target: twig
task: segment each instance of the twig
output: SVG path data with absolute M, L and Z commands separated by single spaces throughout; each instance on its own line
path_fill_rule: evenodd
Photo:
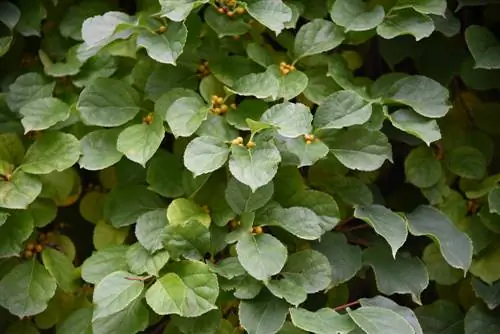
M 339 311 L 351 306 L 358 305 L 359 303 L 359 302 L 357 299 L 356 301 L 350 302 L 340 306 L 334 308 L 333 310 L 335 311 Z

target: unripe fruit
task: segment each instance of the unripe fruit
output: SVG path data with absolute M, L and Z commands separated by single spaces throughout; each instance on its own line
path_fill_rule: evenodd
M 253 230 L 252 232 L 256 234 L 262 234 L 263 232 L 263 230 L 261 226 L 255 226 L 254 228 L 253 226 Z
M 228 11 L 226 15 L 229 17 L 233 17 L 235 14 L 236 13 L 232 11 Z
M 239 15 L 241 15 L 245 13 L 246 11 L 244 7 L 240 7 L 236 8 L 235 12 Z
M 24 251 L 24 254 L 23 254 L 25 258 L 29 258 L 33 256 L 33 251 L 29 250 Z
M 222 104 L 220 108 L 220 112 L 222 113 L 226 113 L 228 110 L 228 106 L 226 104 Z
M 33 242 L 29 242 L 26 246 L 26 250 L 30 250 L 30 251 L 34 249 L 35 248 L 35 244 Z
M 221 109 L 217 107 L 212 109 L 213 113 L 218 114 L 222 113 L 221 112 Z
M 233 139 L 231 143 L 233 144 L 231 145 L 239 145 L 243 143 L 243 139 L 242 137 L 238 137 L 234 139 Z
M 237 105 L 234 103 L 233 103 L 230 105 L 232 109 L 236 110 L 237 109 Z
M 256 143 L 252 141 L 250 141 L 246 144 L 247 148 L 252 149 L 256 147 Z
M 223 14 L 225 13 L 225 8 L 219 7 L 221 8 L 217 8 L 218 13 Z
M 157 31 L 160 35 L 161 34 L 165 32 L 166 32 L 167 28 L 167 27 L 163 25 L 159 27 Z
M 38 253 L 41 253 L 43 250 L 43 246 L 41 244 L 37 244 L 35 247 L 35 251 Z

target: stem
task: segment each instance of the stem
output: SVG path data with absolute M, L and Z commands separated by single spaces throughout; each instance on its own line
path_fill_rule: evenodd
M 345 308 L 357 305 L 359 305 L 359 301 L 357 299 L 356 301 L 350 302 L 340 306 L 334 308 L 333 310 L 335 311 L 339 311 L 345 309 Z
M 356 218 L 352 216 L 349 217 L 347 217 L 343 219 L 339 222 L 335 228 L 337 230 L 338 230 L 344 225 L 350 221 Z
M 360 238 L 348 238 L 348 242 L 349 242 L 363 246 L 368 247 L 370 246 L 370 244 L 367 240 Z
M 154 275 L 147 275 L 149 276 L 139 277 L 125 277 L 125 279 L 135 281 L 145 281 L 149 279 L 154 277 Z
M 371 228 L 371 226 L 367 224 L 361 224 L 363 225 L 359 225 L 351 227 L 347 227 L 343 228 L 344 227 L 339 228 L 338 231 L 345 232 L 349 232 L 357 230 Z

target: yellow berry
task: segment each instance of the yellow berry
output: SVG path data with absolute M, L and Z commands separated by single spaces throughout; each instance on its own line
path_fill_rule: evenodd
M 29 242 L 26 246 L 26 249 L 29 250 L 33 250 L 35 248 L 35 244 L 33 242 Z
M 256 147 L 256 143 L 252 141 L 250 141 L 246 144 L 247 148 L 252 149 Z
M 27 250 L 25 251 L 24 252 L 24 257 L 29 258 L 33 256 L 33 252 L 31 250 Z
M 242 137 L 238 137 L 234 139 L 233 139 L 231 143 L 234 145 L 241 145 L 243 143 L 243 139 Z
M 41 244 L 37 244 L 35 247 L 35 251 L 38 253 L 42 252 L 43 250 L 43 246 Z
M 226 15 L 229 17 L 233 17 L 235 13 L 232 11 L 228 11 Z
M 228 106 L 226 104 L 222 104 L 220 108 L 221 113 L 226 113 L 228 110 Z
M 246 11 L 244 7 L 240 7 L 236 8 L 235 12 L 239 15 L 241 15 L 245 13 Z
M 237 105 L 234 103 L 233 103 L 230 105 L 232 109 L 236 110 L 237 109 Z
M 284 68 L 281 70 L 281 74 L 283 75 L 287 75 L 290 71 L 288 68 Z
M 161 33 L 160 34 L 165 32 L 167 29 L 167 27 L 163 25 L 159 27 L 157 31 L 159 32 L 157 33 Z
M 217 100 L 217 104 L 221 104 L 224 103 L 224 98 L 220 97 L 218 97 Z
M 263 230 L 261 226 L 257 226 L 253 227 L 253 233 L 258 234 L 262 234 L 263 232 Z
M 222 113 L 221 112 L 221 109 L 218 107 L 212 109 L 213 113 L 218 114 Z
M 221 7 L 219 8 L 217 8 L 218 13 L 223 14 L 225 13 L 225 9 Z

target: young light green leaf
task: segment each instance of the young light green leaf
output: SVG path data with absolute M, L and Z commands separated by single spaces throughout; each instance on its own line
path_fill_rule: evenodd
M 167 263 L 170 257 L 168 252 L 164 250 L 159 251 L 152 254 L 139 243 L 137 242 L 129 247 L 127 251 L 126 256 L 127 262 L 131 272 L 140 275 L 146 273 L 150 275 L 158 276 L 160 271 Z
M 122 80 L 107 78 L 98 78 L 93 81 L 81 92 L 76 106 L 80 113 L 80 116 L 83 122 L 89 125 L 93 125 L 105 127 L 113 127 L 122 125 L 134 118 L 140 109 L 139 104 L 140 100 L 139 95 L 135 89 Z
M 467 146 L 460 146 L 449 151 L 445 156 L 444 161 L 447 168 L 453 173 L 459 176 L 466 178 L 478 180 L 482 179 L 486 173 L 486 165 L 487 163 L 485 158 L 481 151 L 473 147 Z
M 27 174 L 22 171 L 18 171 L 13 174 L 10 180 L 0 180 L 0 208 L 13 209 L 26 209 L 38 196 L 42 190 L 42 184 L 37 177 Z
M 273 31 L 278 35 L 284 28 L 286 23 L 292 19 L 292 10 L 280 0 L 245 0 L 246 8 L 249 14 L 259 22 Z
M 122 158 L 123 154 L 117 150 L 116 145 L 119 134 L 123 130 L 119 128 L 117 129 L 103 129 L 94 131 L 89 133 L 82 138 L 81 137 L 80 143 L 82 154 L 79 161 L 79 165 L 83 168 L 89 170 L 101 170 L 115 164 Z
M 347 309 L 348 313 L 351 318 L 365 333 L 372 334 L 399 334 L 404 333 L 411 334 L 415 334 L 415 330 L 404 317 L 393 311 L 385 308 L 370 306 L 365 306 L 353 311 Z
M 315 334 L 331 334 L 333 332 L 337 334 L 347 334 L 355 329 L 355 324 L 348 315 L 342 315 L 329 308 L 323 308 L 313 312 L 300 308 L 290 308 L 290 314 L 292 322 L 296 327 L 306 330 L 307 332 L 311 332 Z
M 197 130 L 208 115 L 209 108 L 199 96 L 195 97 L 181 97 L 171 104 L 166 112 L 166 120 L 175 137 L 189 137 Z
M 432 20 L 429 16 L 422 14 L 411 9 L 402 9 L 400 10 L 396 10 L 383 20 L 383 22 L 377 26 L 377 34 L 386 39 L 392 39 L 398 36 L 407 35 L 413 35 L 417 41 L 430 36 L 434 30 L 434 24 Z
M 70 114 L 70 109 L 67 104 L 56 98 L 44 98 L 32 101 L 24 105 L 19 112 L 24 116 L 21 121 L 25 129 L 25 133 L 35 130 L 43 130 L 49 128 L 59 122 L 66 120 Z
M 96 305 L 93 313 L 93 321 L 116 313 L 124 309 L 140 296 L 144 288 L 144 282 L 139 280 L 133 280 L 134 275 L 125 271 L 116 271 L 104 277 L 96 286 L 93 296 L 93 303 Z
M 137 124 L 129 126 L 119 134 L 116 145 L 118 151 L 126 155 L 127 158 L 145 167 L 145 165 L 151 158 L 159 148 L 165 136 L 165 131 L 161 117 L 157 116 L 158 117 L 153 116 L 153 120 L 151 124 Z
M 70 259 L 66 255 L 59 251 L 55 249 L 49 247 L 44 249 L 42 253 L 42 257 L 43 263 L 45 267 L 56 280 L 59 287 L 64 291 L 69 293 L 74 291 L 78 287 L 78 283 L 76 280 L 77 276 L 75 273 L 75 268 Z
M 216 275 L 210 272 L 209 266 L 202 262 L 185 260 L 171 264 L 169 267 L 169 272 L 156 281 L 146 292 L 146 300 L 149 306 L 158 314 L 162 315 L 173 314 L 177 314 L 183 317 L 197 317 L 217 307 L 214 304 L 217 298 L 219 292 L 219 288 Z
M 240 182 L 249 186 L 254 193 L 259 188 L 269 183 L 276 174 L 281 157 L 279 151 L 272 142 L 257 141 L 256 148 L 249 149 L 236 145 L 232 145 L 231 150 L 231 155 L 229 161 L 229 169 L 232 175 Z
M 238 214 L 245 212 L 252 212 L 264 206 L 272 198 L 274 191 L 274 184 L 271 182 L 259 188 L 254 192 L 246 185 L 240 182 L 234 178 L 230 178 L 225 191 L 225 199 L 234 212 Z
M 212 137 L 202 136 L 194 139 L 188 144 L 184 153 L 184 163 L 187 169 L 193 173 L 195 177 L 199 175 L 210 173 L 222 167 L 227 161 L 230 151 L 229 146 L 222 140 Z
M 443 175 L 441 164 L 436 158 L 431 148 L 424 146 L 420 146 L 413 149 L 407 156 L 404 163 L 405 172 L 408 183 L 409 182 L 420 188 L 428 188 L 434 186 L 440 180 Z
M 429 146 L 431 143 L 441 139 L 441 133 L 436 120 L 424 117 L 409 109 L 400 109 L 389 115 L 388 118 L 395 128 L 415 136 L 423 141 Z
M 55 294 L 57 286 L 56 280 L 50 274 L 35 258 L 19 264 L 18 264 L 5 275 L 0 281 L 0 305 L 5 308 L 11 313 L 21 318 L 38 314 L 46 309 L 49 301 Z
M 241 301 L 238 314 L 243 328 L 250 334 L 258 334 L 277 333 L 284 323 L 288 312 L 288 304 L 285 302 L 269 294 L 264 294 L 255 299 L 247 301 Z
M 124 243 L 129 233 L 129 227 L 119 228 L 115 228 L 109 223 L 104 219 L 99 220 L 94 228 L 92 241 L 95 249 L 98 250 L 104 249 L 113 245 L 120 245 Z
M 333 129 L 338 129 L 354 125 L 367 123 L 372 113 L 372 104 L 367 102 L 354 92 L 347 90 L 342 90 L 332 94 L 322 101 L 316 112 L 314 119 L 314 128 Z
M 32 233 L 34 228 L 34 221 L 32 216 L 27 211 L 18 211 L 20 212 L 13 213 L 7 216 L 5 222 L 0 227 L 0 258 L 6 258 L 18 255 L 23 249 L 23 244 L 29 237 Z
M 297 33 L 295 39 L 293 52 L 296 60 L 304 57 L 326 52 L 340 45 L 345 38 L 345 35 L 342 29 L 330 21 L 322 19 L 315 19 L 302 26 Z
M 410 293 L 414 301 L 421 304 L 420 297 L 421 293 L 425 290 L 429 283 L 429 278 L 426 268 L 419 258 L 409 256 L 407 253 L 399 254 L 394 258 L 388 248 L 384 245 L 380 245 L 369 248 L 363 252 L 363 260 L 364 264 L 372 267 L 375 274 L 378 290 L 382 293 L 387 295 Z
M 80 156 L 80 144 L 77 138 L 70 134 L 59 132 L 48 132 L 42 134 L 29 148 L 27 151 L 22 164 L 20 167 L 24 172 L 32 174 L 47 174 L 56 171 L 60 172 L 73 166 L 78 160 Z M 57 160 L 53 158 L 57 156 Z
M 373 227 L 375 231 L 385 239 L 391 247 L 393 257 L 396 258 L 396 253 L 406 240 L 408 233 L 406 222 L 404 218 L 385 207 L 377 204 L 374 204 L 370 206 L 362 206 L 356 207 L 354 215 L 356 217 L 363 220 Z
M 179 22 L 185 20 L 191 11 L 197 7 L 205 3 L 210 2 L 207 0 L 160 0 L 159 2 L 161 6 L 161 11 L 160 13 L 161 17 L 167 17 L 172 20 Z
M 135 228 L 135 234 L 140 244 L 150 252 L 154 252 L 159 250 L 163 248 L 163 244 L 162 242 L 164 238 L 165 229 L 168 223 L 166 212 L 164 209 L 160 209 L 148 212 L 147 212 L 140 216 L 137 220 Z
M 300 103 L 286 102 L 272 106 L 261 117 L 260 121 L 270 124 L 276 127 L 279 134 L 285 137 L 294 138 L 304 134 L 309 134 L 312 130 L 311 124 L 313 117 L 308 107 Z
M 467 45 L 475 61 L 475 68 L 492 69 L 500 69 L 500 64 L 499 58 L 500 56 L 500 42 L 491 31 L 484 27 L 476 25 L 471 25 L 466 28 L 465 35 Z
M 470 267 L 472 259 L 472 243 L 471 239 L 457 228 L 449 218 L 437 209 L 430 206 L 421 205 L 411 213 L 407 215 L 407 219 L 410 233 L 417 236 L 421 236 L 426 235 L 435 239 L 438 243 L 442 254 L 445 259 L 451 266 L 465 271 Z
M 6 96 L 6 102 L 9 108 L 13 111 L 17 111 L 26 104 L 35 100 L 42 98 L 51 97 L 55 86 L 55 82 L 48 83 L 44 77 L 38 73 L 31 72 L 33 73 L 27 73 L 20 76 L 9 86 L 9 90 Z
M 175 225 L 184 225 L 190 221 L 195 220 L 207 227 L 210 225 L 211 219 L 209 214 L 200 206 L 194 202 L 188 199 L 182 198 L 178 198 L 171 202 L 167 209 L 167 217 L 170 224 Z
M 351 31 L 366 31 L 374 28 L 381 24 L 385 16 L 384 8 L 379 4 L 372 6 L 361 0 L 336 0 L 331 8 L 330 15 L 333 21 L 337 24 L 344 27 L 346 32 Z
M 162 33 L 155 33 L 148 30 L 142 31 L 137 38 L 137 46 L 145 48 L 149 56 L 153 59 L 161 63 L 176 65 L 177 58 L 182 54 L 184 46 L 185 45 L 188 33 L 187 29 L 184 23 L 172 22 L 167 26 L 167 30 Z
M 91 284 L 96 284 L 111 273 L 121 271 L 128 270 L 127 264 L 125 256 L 128 247 L 123 245 L 116 246 L 112 246 L 102 250 L 95 252 L 83 262 L 81 269 L 82 279 Z
M 253 277 L 259 280 L 264 280 L 268 279 L 272 276 L 279 273 L 282 269 L 287 259 L 287 249 L 278 239 L 268 234 L 252 235 L 251 233 L 247 233 L 239 239 L 236 248 L 238 259 L 247 272 Z M 268 254 L 273 254 L 273 256 L 268 256 Z

